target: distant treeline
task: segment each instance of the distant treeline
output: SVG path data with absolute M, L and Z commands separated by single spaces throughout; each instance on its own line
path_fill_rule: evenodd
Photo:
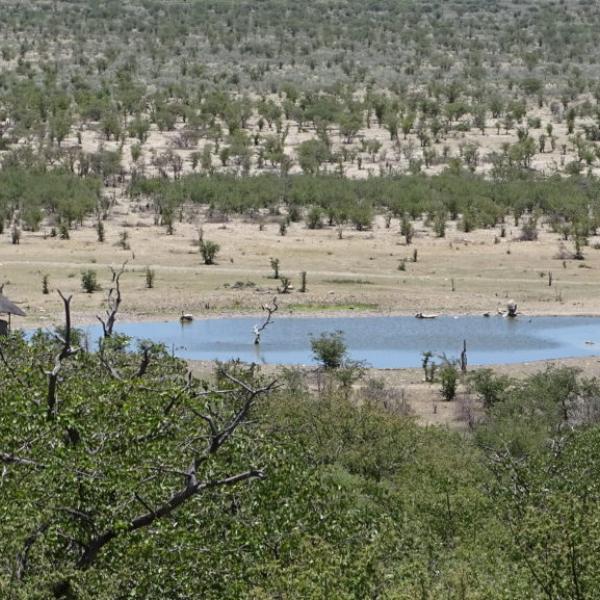
M 533 176 L 491 179 L 463 171 L 455 172 L 447 171 L 437 176 L 406 175 L 355 180 L 332 175 L 309 176 L 305 175 L 279 176 L 189 175 L 176 180 L 138 178 L 128 187 L 132 198 L 152 203 L 156 211 L 163 215 L 171 214 L 187 203 L 209 206 L 209 211 L 256 217 L 261 210 L 295 221 L 305 220 L 308 227 L 352 225 L 360 229 L 369 229 L 376 214 L 412 220 L 425 216 L 429 222 L 455 220 L 464 231 L 501 225 L 511 216 L 511 223 L 518 225 L 523 214 L 536 221 L 542 217 L 560 232 L 576 228 L 580 235 L 594 234 L 600 223 L 600 183 L 595 178 L 575 176 L 569 178 Z M 44 219 L 69 227 L 82 223 L 85 217 L 106 208 L 107 201 L 102 199 L 100 179 L 93 177 L 80 177 L 65 171 L 27 170 L 17 167 L 0 170 L 0 223 L 3 228 L 15 224 L 29 230 L 37 230 Z
M 304 208 L 319 210 L 324 221 L 312 225 L 354 222 L 359 228 L 367 227 L 376 212 L 384 212 L 399 217 L 417 218 L 425 214 L 432 218 L 459 219 L 466 232 L 477 227 L 492 227 L 502 223 L 509 214 L 517 224 L 523 214 L 530 213 L 533 218 L 544 216 L 554 224 L 570 223 L 585 226 L 591 231 L 596 229 L 600 215 L 600 185 L 596 179 L 579 177 L 570 178 L 533 176 L 494 180 L 464 172 L 446 173 L 434 176 L 410 175 L 391 177 L 373 177 L 363 180 L 355 180 L 333 176 L 316 176 L 296 175 L 283 178 L 272 175 L 251 177 L 190 175 L 175 181 L 163 179 L 139 179 L 130 186 L 131 197 L 152 199 L 159 211 L 169 211 L 188 202 L 208 205 L 212 209 L 227 213 L 245 214 L 267 209 L 276 213 L 283 206 L 292 220 L 299 220 Z
M 73 224 L 82 222 L 84 217 L 93 211 L 99 204 L 101 187 L 100 180 L 94 177 L 81 178 L 71 173 L 59 171 L 32 171 L 15 167 L 0 170 L 0 234 L 6 225 L 19 224 L 28 230 L 37 230 L 45 217 L 50 217 L 54 222 L 63 224 L 69 227 Z

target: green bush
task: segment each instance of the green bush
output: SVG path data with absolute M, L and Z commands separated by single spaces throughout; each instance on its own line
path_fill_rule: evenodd
M 458 371 L 455 365 L 450 363 L 445 363 L 439 370 L 439 375 L 441 386 L 441 393 L 444 400 L 451 401 L 455 398 L 458 379 Z
M 91 294 L 96 291 L 100 290 L 101 288 L 97 281 L 97 272 L 91 269 L 87 269 L 81 273 L 81 287 L 86 293 Z
M 469 382 L 474 391 L 478 394 L 485 408 L 490 408 L 500 401 L 512 382 L 511 378 L 507 376 L 496 375 L 492 369 L 479 369 L 469 374 Z
M 318 207 L 312 207 L 308 213 L 306 217 L 306 226 L 310 229 L 319 229 L 322 225 L 322 210 Z
M 201 240 L 200 243 L 199 248 L 205 265 L 210 265 L 214 264 L 216 256 L 220 249 L 220 245 L 212 241 L 208 240 Z
M 323 333 L 317 338 L 311 339 L 311 348 L 313 353 L 313 357 L 325 368 L 336 369 L 341 367 L 347 355 L 347 347 L 344 341 L 343 333 L 340 331 L 330 333 Z

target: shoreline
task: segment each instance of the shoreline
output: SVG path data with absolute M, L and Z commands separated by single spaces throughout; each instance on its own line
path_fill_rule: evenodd
M 327 318 L 412 317 L 416 318 L 415 312 L 398 309 L 385 311 L 377 310 L 370 311 L 365 309 L 353 310 L 333 310 L 321 309 L 313 311 L 280 311 L 276 312 L 276 318 Z M 178 321 L 180 316 L 164 312 L 156 314 L 133 313 L 121 312 L 117 318 L 117 322 L 132 323 L 150 323 Z M 516 318 L 565 317 L 600 318 L 600 312 L 588 311 L 583 312 L 567 311 L 545 311 L 533 310 L 520 313 Z M 251 310 L 244 312 L 237 309 L 236 312 L 218 311 L 205 314 L 193 315 L 194 320 L 238 319 L 247 318 L 264 318 L 265 312 Z M 64 319 L 64 314 L 56 312 L 44 319 L 37 318 L 28 323 L 13 321 L 13 330 L 29 330 L 60 325 Z M 503 316 L 493 311 L 489 311 L 489 315 L 485 317 L 484 312 L 462 312 L 434 313 L 436 318 L 450 318 L 477 317 L 494 318 Z M 99 322 L 97 316 L 86 313 L 73 312 L 71 317 L 75 325 L 88 326 Z

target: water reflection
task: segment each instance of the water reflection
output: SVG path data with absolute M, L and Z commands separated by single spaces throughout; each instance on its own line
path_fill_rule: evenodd
M 333 317 L 329 318 L 276 318 L 263 334 L 260 345 L 255 345 L 253 330 L 257 318 L 239 318 L 199 319 L 185 323 L 175 320 L 168 322 L 117 323 L 116 331 L 138 339 L 149 339 L 162 343 L 180 357 L 198 360 L 227 360 L 233 358 L 261 364 L 309 364 L 313 362 L 310 346 L 310 337 L 337 330 L 342 330 L 352 359 L 367 361 L 372 366 L 384 368 L 420 367 L 422 352 L 430 351 L 456 357 L 462 348 L 463 339 L 467 340 L 469 364 L 515 363 L 536 360 L 595 355 L 600 344 L 600 317 L 520 317 L 516 319 L 473 317 L 441 317 L 434 319 L 416 319 L 412 317 Z M 91 340 L 100 336 L 100 327 L 92 326 L 86 329 Z

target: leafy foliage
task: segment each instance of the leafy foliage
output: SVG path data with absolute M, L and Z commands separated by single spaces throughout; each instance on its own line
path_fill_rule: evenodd
M 210 424 L 228 423 L 254 390 L 267 389 L 257 369 L 236 364 L 219 366 L 212 383 L 188 377 L 185 364 L 169 356 L 164 348 L 141 343 L 137 352 L 124 351 L 129 341 L 115 336 L 104 341 L 100 354 L 79 350 L 63 363 L 55 416 L 49 420 L 46 409 L 47 374 L 61 343 L 40 331 L 28 342 L 17 335 L 0 340 L 2 499 L 0 593 L 12 598 L 114 598 L 126 593 L 131 598 L 314 597 L 481 597 L 499 599 L 524 597 L 585 597 L 599 586 L 596 554 L 598 497 L 594 476 L 600 441 L 597 429 L 600 385 L 568 369 L 555 369 L 509 385 L 486 383 L 486 389 L 503 389 L 469 437 L 442 429 L 418 427 L 411 418 L 387 411 L 374 390 L 359 403 L 341 386 L 325 386 L 321 392 L 309 391 L 289 369 L 281 373 L 283 386 L 256 400 L 229 440 L 216 453 L 202 454 L 214 441 Z M 215 482 L 162 517 L 164 502 L 188 487 L 194 463 L 199 481 Z M 232 485 L 221 483 L 235 473 L 260 473 L 265 475 Z M 88 562 L 90 545 L 108 531 L 111 537 Z M 149 527 L 131 527 L 142 516 L 151 521 Z
M 312 338 L 310 342 L 315 359 L 321 363 L 324 367 L 334 369 L 341 367 L 346 358 L 347 352 L 347 347 L 343 339 L 343 333 L 339 331 L 331 333 L 323 333 L 317 338 Z

